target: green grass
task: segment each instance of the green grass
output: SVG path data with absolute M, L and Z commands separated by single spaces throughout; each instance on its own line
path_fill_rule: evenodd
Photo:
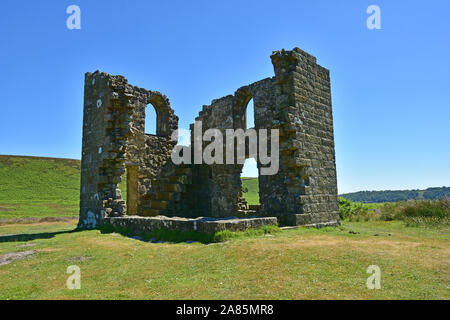
M 30 218 L 57 217 L 77 216 L 79 212 L 79 206 L 78 202 L 71 201 L 35 200 L 23 200 L 25 201 L 16 200 L 4 201 L 0 201 L 0 219 Z
M 344 222 L 341 227 L 317 229 L 302 228 L 265 233 L 261 231 L 228 237 L 226 242 L 209 244 L 180 242 L 152 243 L 135 240 L 118 233 L 103 233 L 98 230 L 74 231 L 75 224 L 66 222 L 0 226 L 0 254 L 35 249 L 36 255 L 0 267 L 0 299 L 236 299 L 449 299 L 450 259 L 449 247 L 450 233 L 448 228 L 437 230 L 419 227 L 409 228 L 399 221 L 370 221 L 366 222 Z M 368 265 L 378 265 L 381 270 L 381 290 L 366 289 L 367 270 Z M 81 268 L 81 290 L 66 289 L 67 268 L 72 264 Z M 20 244 L 37 244 L 33 247 L 19 248 Z
M 19 200 L 39 200 L 70 201 L 74 202 L 79 201 L 80 173 L 80 160 L 28 157 L 0 156 L 0 201 Z
M 243 197 L 247 200 L 248 204 L 256 205 L 259 204 L 259 189 L 258 178 L 252 178 L 242 177 L 242 181 Z
M 0 219 L 9 218 L 43 217 L 56 216 L 73 216 L 78 215 L 80 176 L 80 160 L 32 157 L 0 156 Z

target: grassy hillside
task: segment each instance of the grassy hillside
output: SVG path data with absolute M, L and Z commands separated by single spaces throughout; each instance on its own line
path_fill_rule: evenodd
M 33 157 L 11 156 L 0 155 L 0 219 L 7 218 L 40 217 L 65 216 L 74 216 L 78 214 L 79 193 L 80 179 L 80 160 Z
M 258 178 L 249 178 L 243 177 L 242 180 L 243 195 L 249 204 L 259 204 L 259 191 Z

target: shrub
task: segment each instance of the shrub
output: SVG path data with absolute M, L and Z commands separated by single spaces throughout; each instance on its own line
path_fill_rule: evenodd
M 429 200 L 417 201 L 411 203 L 403 209 L 402 214 L 406 217 L 433 217 L 441 219 L 447 217 L 450 211 L 450 198 L 441 199 L 436 201 Z
M 347 218 L 351 213 L 351 206 L 352 202 L 351 201 L 346 199 L 347 198 L 339 197 L 338 199 L 339 211 L 340 219 L 344 220 L 348 219 Z
M 412 200 L 390 203 L 386 203 L 374 205 L 366 204 L 358 202 L 353 202 L 341 197 L 339 199 L 339 212 L 342 220 L 355 221 L 377 221 L 375 220 L 390 221 L 395 220 L 404 221 L 406 226 L 419 226 L 421 225 L 432 226 L 450 225 L 450 198 L 445 198 L 437 200 Z
M 369 209 L 368 205 L 360 202 L 353 202 L 342 197 L 338 197 L 339 208 L 339 212 L 341 220 L 360 221 L 365 221 L 369 220 Z
M 396 206 L 386 206 L 393 212 L 392 215 L 398 220 L 404 221 L 406 226 L 435 226 L 433 227 L 449 225 L 450 209 L 450 197 L 437 200 L 426 200 L 410 201 L 404 202 Z

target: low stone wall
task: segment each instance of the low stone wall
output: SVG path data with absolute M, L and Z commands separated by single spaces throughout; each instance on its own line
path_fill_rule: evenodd
M 252 228 L 260 228 L 269 225 L 278 225 L 277 217 L 266 217 L 246 218 L 242 219 L 236 218 L 224 218 L 220 219 L 206 218 L 195 218 L 169 217 L 163 216 L 150 217 L 134 216 L 124 216 L 122 217 L 107 217 L 103 220 L 103 224 L 110 225 L 115 228 L 126 228 L 131 230 L 136 233 L 148 233 L 155 230 L 161 229 L 165 229 L 183 231 L 197 231 L 207 233 L 212 233 L 225 230 L 236 231 L 243 231 Z
M 332 212 L 324 212 L 317 214 L 290 214 L 282 215 L 278 216 L 278 220 L 281 225 L 292 226 L 317 227 L 317 228 L 329 226 L 336 226 L 340 225 L 340 223 Z

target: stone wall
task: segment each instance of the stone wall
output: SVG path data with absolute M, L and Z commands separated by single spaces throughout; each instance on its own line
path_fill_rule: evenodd
M 208 233 L 213 233 L 226 230 L 235 231 L 243 231 L 251 228 L 255 229 L 267 226 L 278 225 L 276 217 L 265 217 L 241 219 L 224 219 L 200 218 L 164 217 L 166 216 L 148 217 L 130 216 L 128 217 L 108 217 L 104 219 L 105 224 L 108 224 L 117 229 L 126 229 L 130 230 L 134 233 L 149 233 L 156 230 L 167 229 L 181 231 L 190 231 L 194 230 L 199 232 Z
M 285 224 L 295 224 L 297 214 L 311 215 L 308 221 L 315 221 L 308 224 L 318 224 L 330 221 L 338 222 L 337 191 L 329 71 L 317 64 L 314 57 L 297 48 L 291 51 L 277 51 L 271 56 L 275 71 L 275 77 L 262 80 L 238 89 L 234 94 L 212 101 L 211 105 L 204 106 L 196 120 L 202 122 L 203 131 L 209 128 L 218 128 L 225 134 L 225 129 L 245 129 L 245 115 L 248 102 L 253 98 L 254 103 L 255 129 L 279 129 L 279 143 L 280 164 L 278 173 L 274 175 L 259 175 L 259 184 L 261 209 L 259 213 L 268 216 L 278 216 Z M 240 205 L 241 175 L 243 164 L 194 165 L 197 176 L 194 180 L 194 184 L 192 197 L 201 201 L 196 203 L 193 209 L 200 215 L 219 217 L 234 216 Z M 257 158 L 259 172 L 262 165 Z M 297 221 L 306 221 L 304 216 Z
M 85 74 L 85 90 L 83 132 L 81 185 L 79 227 L 94 227 L 106 216 L 121 216 L 126 214 L 127 206 L 118 187 L 128 166 L 136 166 L 137 170 L 138 210 L 138 215 L 145 204 L 145 196 L 150 192 L 152 181 L 157 179 L 164 167 L 170 164 L 170 153 L 175 143 L 170 140 L 171 133 L 178 128 L 178 118 L 172 109 L 166 96 L 159 92 L 147 90 L 129 85 L 126 79 L 121 76 L 113 76 L 97 71 Z M 146 108 L 154 106 L 157 116 L 157 124 L 156 135 L 145 135 L 145 114 Z
M 280 124 L 280 173 L 284 178 L 283 192 L 275 192 L 279 201 L 270 201 L 265 204 L 266 212 L 279 216 L 301 214 L 311 216 L 310 221 L 317 223 L 325 223 L 331 221 L 339 221 L 337 198 L 337 185 L 335 161 L 333 123 L 329 71 L 316 63 L 316 58 L 298 48 L 291 51 L 277 51 L 271 56 L 274 67 L 279 94 L 277 98 Z M 291 224 L 298 221 L 291 216 L 287 216 L 285 222 Z M 306 219 L 302 216 L 299 221 Z

